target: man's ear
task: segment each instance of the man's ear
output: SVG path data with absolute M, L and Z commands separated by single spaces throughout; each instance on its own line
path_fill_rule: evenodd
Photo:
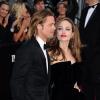
M 42 25 L 40 24 L 38 24 L 37 27 L 38 30 L 42 30 Z

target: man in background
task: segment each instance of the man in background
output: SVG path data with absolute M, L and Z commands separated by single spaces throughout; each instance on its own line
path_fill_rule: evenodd
M 83 68 L 83 86 L 84 84 L 83 91 L 85 92 L 86 96 L 86 100 L 100 100 L 100 5 L 98 0 L 85 0 L 85 2 L 87 6 L 87 7 L 83 9 L 80 21 L 79 29 L 80 31 L 81 40 L 84 47 L 83 47 L 82 51 L 82 55 L 83 65 L 84 63 Z

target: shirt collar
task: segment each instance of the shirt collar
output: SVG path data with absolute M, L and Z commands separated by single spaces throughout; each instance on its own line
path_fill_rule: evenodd
M 37 40 L 39 44 L 42 49 L 43 51 L 44 49 L 44 44 L 46 44 L 46 42 L 45 42 L 38 36 L 37 35 L 36 40 Z

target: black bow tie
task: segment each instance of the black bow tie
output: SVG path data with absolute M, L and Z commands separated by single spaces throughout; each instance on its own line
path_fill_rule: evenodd
M 48 49 L 50 46 L 46 44 L 44 44 L 44 49 Z

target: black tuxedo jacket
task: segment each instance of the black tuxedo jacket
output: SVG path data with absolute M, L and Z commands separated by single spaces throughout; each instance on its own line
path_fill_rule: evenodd
M 88 9 L 88 7 L 84 9 L 83 9 L 80 21 L 79 29 L 80 31 L 81 40 L 84 45 L 85 43 L 85 47 L 82 50 L 82 55 L 83 63 L 84 61 L 86 65 L 84 66 L 87 70 L 87 74 L 88 78 L 87 81 L 90 80 L 93 82 L 100 82 L 100 4 L 98 4 L 96 8 L 90 18 L 88 22 L 86 27 L 84 29 L 84 25 L 86 16 Z
M 25 41 L 25 42 L 18 51 L 16 55 L 15 63 L 13 69 L 11 80 L 11 85 L 10 83 L 11 88 L 11 92 L 13 100 L 48 100 L 49 96 L 48 95 L 49 76 L 50 76 L 50 66 L 48 69 L 48 74 L 46 68 L 46 64 L 45 57 L 40 46 L 36 40 L 35 38 L 30 39 L 32 40 Z

